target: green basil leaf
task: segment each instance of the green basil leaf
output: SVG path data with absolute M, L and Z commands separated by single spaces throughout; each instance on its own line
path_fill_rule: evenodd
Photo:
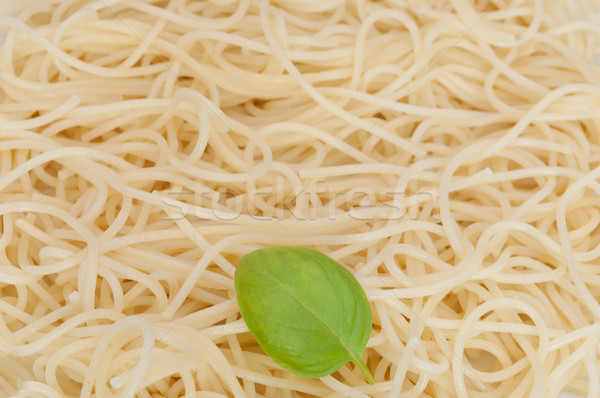
M 373 377 L 361 358 L 372 328 L 371 310 L 365 293 L 353 275 L 337 262 L 320 252 L 301 247 L 277 246 L 257 250 L 242 257 L 239 262 L 235 274 L 235 288 L 242 317 L 263 350 L 278 364 L 292 373 L 306 377 L 321 377 L 332 373 L 349 361 L 355 362 L 370 384 L 374 382 Z

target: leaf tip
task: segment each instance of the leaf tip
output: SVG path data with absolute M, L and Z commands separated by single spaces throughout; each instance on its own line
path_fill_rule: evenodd
M 361 371 L 365 377 L 367 381 L 371 385 L 375 383 L 375 380 L 372 374 L 366 365 L 363 361 L 362 358 L 358 357 L 356 361 L 353 361 L 355 364 Z

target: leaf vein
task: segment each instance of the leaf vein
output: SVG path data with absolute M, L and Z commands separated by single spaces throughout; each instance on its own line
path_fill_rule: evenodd
M 336 292 L 338 297 L 342 297 L 336 285 L 332 280 L 329 274 L 322 264 L 318 263 L 319 266 L 326 276 L 334 291 L 335 290 Z M 340 317 L 341 315 L 340 322 L 340 326 L 339 324 L 340 329 L 343 329 L 344 311 L 343 312 L 344 307 L 343 304 L 340 299 L 338 302 Z

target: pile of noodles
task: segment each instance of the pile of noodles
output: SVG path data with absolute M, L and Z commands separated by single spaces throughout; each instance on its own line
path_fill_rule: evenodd
M 594 398 L 600 395 L 600 4 L 599 0 L 302 0 L 5 0 L 0 5 L 0 29 L 5 33 L 0 52 L 0 396 L 29 397 L 453 397 L 555 397 L 563 391 Z M 351 363 L 323 379 L 304 379 L 281 369 L 261 350 L 240 317 L 232 282 L 238 258 L 257 248 L 280 244 L 311 247 L 347 266 L 367 292 L 373 314 L 373 330 L 363 358 L 377 381 L 371 386 Z

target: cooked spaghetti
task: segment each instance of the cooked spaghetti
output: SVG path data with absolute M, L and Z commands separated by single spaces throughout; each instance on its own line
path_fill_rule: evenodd
M 7 0 L 0 5 L 0 28 L 5 32 L 0 57 L 0 393 L 22 397 L 451 397 L 558 396 L 563 390 L 587 397 L 600 396 L 600 1 L 596 0 L 447 0 L 309 0 L 170 0 Z M 260 349 L 240 317 L 233 287 L 234 267 L 241 256 L 260 247 L 283 244 L 309 247 L 323 252 L 347 267 L 365 288 L 373 313 L 373 330 L 363 358 L 377 382 L 370 386 L 351 363 L 322 379 L 305 379 L 282 370 Z

